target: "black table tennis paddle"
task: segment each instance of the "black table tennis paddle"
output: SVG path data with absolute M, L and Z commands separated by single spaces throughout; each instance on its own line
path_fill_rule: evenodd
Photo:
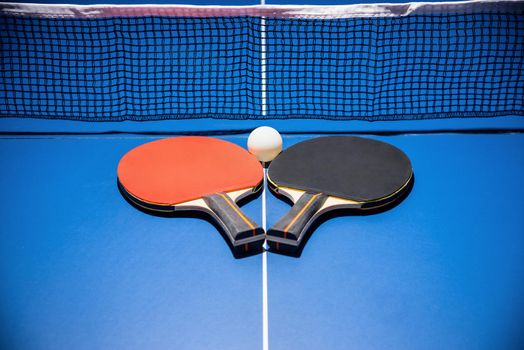
M 374 209 L 390 204 L 402 196 L 410 183 L 413 176 L 412 166 L 408 157 L 399 149 L 389 144 L 371 139 L 348 136 L 331 136 L 311 139 L 291 146 L 273 160 L 268 169 L 268 184 L 273 191 L 290 199 L 294 205 L 289 212 L 276 223 L 267 233 L 267 241 L 271 250 L 293 252 L 298 249 L 306 231 L 317 218 L 323 214 L 336 209 L 352 209 L 359 210 Z

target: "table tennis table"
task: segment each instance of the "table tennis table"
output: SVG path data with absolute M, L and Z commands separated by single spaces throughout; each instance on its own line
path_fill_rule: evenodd
M 524 167 L 522 135 L 472 135 L 438 134 L 377 137 L 409 152 L 418 178 L 411 194 L 400 206 L 378 215 L 338 217 L 322 224 L 311 237 L 299 259 L 266 252 L 267 266 L 260 255 L 235 260 L 224 240 L 207 221 L 190 218 L 161 218 L 138 212 L 121 199 L 113 176 L 120 154 L 152 137 L 132 136 L 3 136 L 1 142 L 3 210 L 2 246 L 2 304 L 4 344 L 31 349 L 64 348 L 260 348 L 262 344 L 263 273 L 267 279 L 269 347 L 273 349 L 358 348 L 510 348 L 520 335 L 519 318 L 522 310 L 523 206 L 520 199 L 524 194 L 519 182 Z M 266 192 L 265 209 L 260 201 L 249 202 L 243 210 L 260 223 L 265 212 L 268 227 L 287 210 L 287 205 Z M 287 146 L 315 135 L 292 135 L 283 137 Z M 247 135 L 235 135 L 222 138 L 244 146 Z
M 430 349 L 520 349 L 524 344 L 522 324 L 524 313 L 524 191 L 521 178 L 524 171 L 524 119 L 518 115 L 494 118 L 386 121 L 376 124 L 358 120 L 345 124 L 332 120 L 256 120 L 199 119 L 89 123 L 80 121 L 14 118 L 0 118 L 0 192 L 2 196 L 0 234 L 0 347 L 6 349 Z M 192 217 L 163 218 L 138 211 L 123 200 L 116 183 L 116 167 L 123 154 L 142 143 L 170 136 L 204 133 L 246 147 L 248 132 L 259 125 L 271 125 L 283 134 L 284 148 L 307 139 L 328 134 L 357 135 L 387 142 L 408 153 L 416 176 L 410 196 L 391 210 L 371 215 L 338 216 L 319 225 L 298 258 L 268 252 L 236 259 L 216 228 L 207 221 Z M 241 207 L 248 216 L 268 229 L 290 208 L 266 189 L 261 196 Z M 227 1 L 223 5 L 246 5 L 250 3 Z

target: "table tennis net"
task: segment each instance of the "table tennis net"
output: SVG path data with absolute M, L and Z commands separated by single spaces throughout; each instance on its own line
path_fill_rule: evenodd
M 237 119 L 256 118 L 307 118 L 381 120 L 524 115 L 524 1 L 495 2 L 473 1 L 460 3 L 361 5 L 317 7 L 282 6 L 222 7 L 160 6 L 57 6 L 26 4 L 0 4 L 0 116 L 101 121 L 178 119 L 203 117 Z

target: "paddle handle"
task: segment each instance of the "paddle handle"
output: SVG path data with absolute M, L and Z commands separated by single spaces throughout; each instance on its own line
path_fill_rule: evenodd
M 319 193 L 305 192 L 287 213 L 267 232 L 267 236 L 274 236 L 286 238 L 286 239 L 299 240 L 315 215 L 321 208 L 329 196 Z
M 234 200 L 229 197 L 225 192 L 202 197 L 206 204 L 218 220 L 222 227 L 230 238 L 233 245 L 235 246 L 237 241 L 242 239 L 264 234 L 264 230 L 257 224 L 243 213 Z

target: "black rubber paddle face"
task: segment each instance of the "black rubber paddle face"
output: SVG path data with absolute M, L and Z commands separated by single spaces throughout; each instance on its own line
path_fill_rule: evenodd
M 275 186 L 328 195 L 359 202 L 368 202 L 379 201 L 384 198 L 392 195 L 403 188 L 409 181 L 412 175 L 412 167 L 409 158 L 400 150 L 392 145 L 371 139 L 347 136 L 332 136 L 312 139 L 299 143 L 290 147 L 277 157 L 270 165 L 268 171 L 268 177 Z
M 301 251 L 307 231 L 322 214 L 337 209 L 350 209 L 355 210 L 374 209 L 391 205 L 404 196 L 413 176 L 411 163 L 406 155 L 396 147 L 379 141 L 364 138 L 345 136 L 334 136 L 317 138 L 302 142 L 288 148 L 271 163 L 268 170 L 268 179 L 272 188 L 291 199 L 294 203 L 293 207 L 266 232 L 266 240 L 271 251 L 295 255 Z

